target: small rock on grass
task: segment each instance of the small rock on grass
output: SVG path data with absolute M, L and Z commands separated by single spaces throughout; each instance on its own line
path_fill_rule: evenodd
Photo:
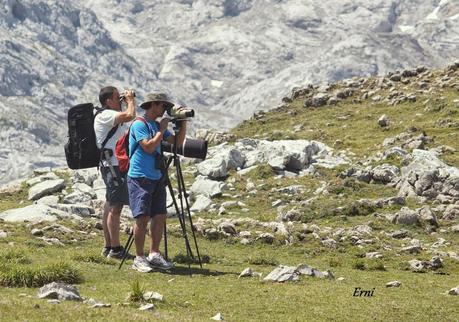
M 399 287 L 401 286 L 401 282 L 397 281 L 390 281 L 392 282 L 388 282 L 386 285 L 386 287 L 389 287 L 387 288 L 392 287 L 390 288 L 395 287 Z
M 111 307 L 111 304 L 107 303 L 97 302 L 95 299 L 91 298 L 88 300 L 83 302 L 87 304 L 92 308 L 100 308 Z
M 448 294 L 451 295 L 459 295 L 459 286 L 456 286 L 458 287 L 453 288 L 450 290 L 449 290 Z
M 143 305 L 140 307 L 139 306 L 139 310 L 143 311 L 152 310 L 154 309 L 154 304 L 150 303 Z
M 0 238 L 6 238 L 8 236 L 7 232 L 6 232 L 2 230 L 0 230 Z
M 82 299 L 76 287 L 72 285 L 61 283 L 52 282 L 52 283 L 47 284 L 39 289 L 38 296 L 39 298 L 43 298 L 63 300 L 72 300 L 81 301 Z
M 35 228 L 31 230 L 31 234 L 34 236 L 43 236 L 43 231 L 41 229 Z
M 223 321 L 224 319 L 221 313 L 220 312 L 218 313 L 210 319 L 213 319 L 211 320 L 219 321 Z
M 240 274 L 238 278 L 245 277 L 261 277 L 262 274 L 258 272 L 254 272 L 249 266 L 248 268 L 244 269 Z
M 143 294 L 143 297 L 145 301 L 155 300 L 158 301 L 163 301 L 164 297 L 160 293 L 152 291 L 148 291 Z

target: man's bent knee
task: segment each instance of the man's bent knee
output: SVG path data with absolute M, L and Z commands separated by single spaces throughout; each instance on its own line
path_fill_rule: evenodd
M 141 215 L 137 217 L 136 218 L 136 223 L 137 227 L 144 229 L 147 227 L 150 217 L 147 215 Z
M 110 205 L 110 212 L 112 215 L 119 216 L 121 215 L 121 212 L 123 208 L 123 205 Z

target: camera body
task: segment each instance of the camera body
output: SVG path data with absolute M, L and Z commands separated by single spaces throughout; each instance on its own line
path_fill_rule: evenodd
M 173 118 L 176 119 L 184 119 L 190 117 L 194 117 L 194 110 L 192 109 L 188 109 L 184 107 L 180 107 L 180 106 L 175 105 L 166 109 L 168 115 Z

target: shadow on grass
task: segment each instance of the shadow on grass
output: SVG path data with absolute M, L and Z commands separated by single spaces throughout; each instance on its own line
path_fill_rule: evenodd
M 167 271 L 155 270 L 155 272 L 160 272 L 165 274 L 174 275 L 184 275 L 182 276 L 191 275 L 216 276 L 227 275 L 239 275 L 239 273 L 232 272 L 228 272 L 214 271 L 209 269 L 205 269 L 198 267 L 200 266 L 196 267 L 190 266 L 192 267 L 184 266 L 176 266 L 172 269 Z

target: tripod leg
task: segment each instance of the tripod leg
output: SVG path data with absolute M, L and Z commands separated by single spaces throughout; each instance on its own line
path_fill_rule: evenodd
M 124 248 L 125 251 L 121 262 L 118 269 L 122 269 L 121 268 L 123 264 L 126 259 L 128 253 L 134 239 L 133 236 L 133 229 L 132 229 L 127 241 Z
M 164 249 L 165 259 L 168 260 L 168 251 L 167 234 L 167 227 L 165 222 L 164 227 Z
M 186 228 L 184 220 L 183 211 L 180 211 L 179 208 L 177 201 L 174 194 L 171 182 L 168 176 L 166 178 L 166 182 L 168 186 L 170 194 L 172 198 L 175 209 L 179 219 L 180 225 L 182 230 L 182 234 L 184 238 L 186 247 L 187 255 L 193 257 L 193 255 L 191 251 L 191 247 L 189 243 L 188 237 L 186 232 Z
M 180 180 L 185 198 L 186 207 L 188 216 L 190 223 L 192 234 L 194 240 L 196 251 L 198 257 L 200 268 L 202 268 L 202 263 L 196 238 L 195 229 L 193 223 L 188 200 L 188 196 L 185 187 L 184 179 L 182 174 L 180 162 L 176 165 L 176 166 L 180 175 L 180 177 L 176 180 Z

